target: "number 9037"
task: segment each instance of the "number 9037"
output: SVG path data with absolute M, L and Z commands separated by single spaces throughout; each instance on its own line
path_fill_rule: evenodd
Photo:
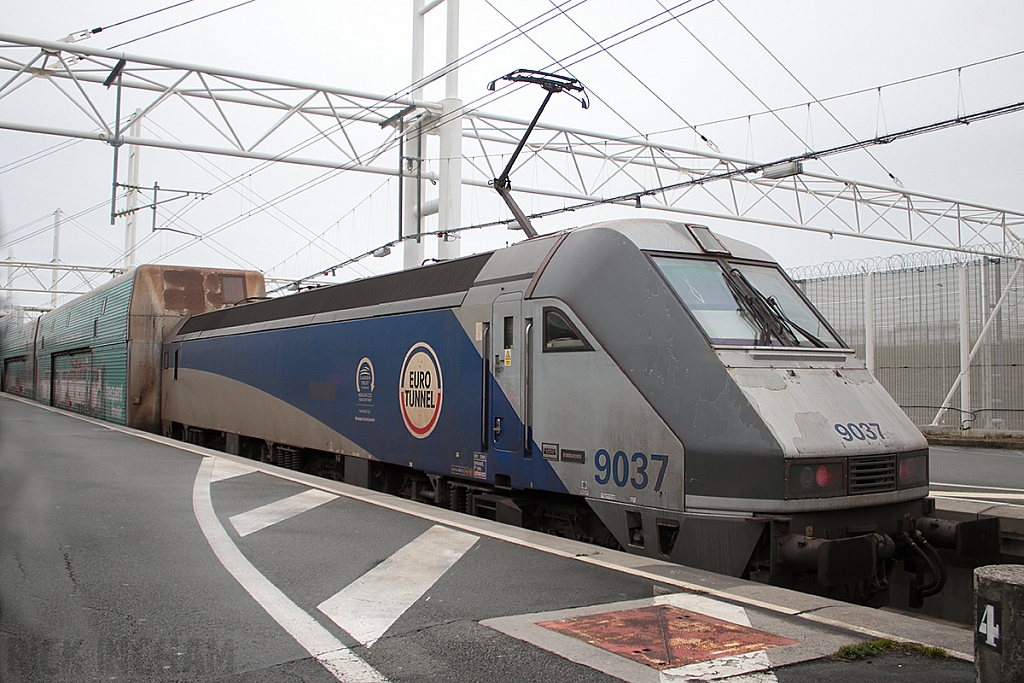
M 871 440 L 886 440 L 878 423 L 850 423 L 844 424 L 838 423 L 834 424 L 834 429 L 844 441 L 851 442 L 856 439 L 860 441 Z
M 643 453 L 637 452 L 628 457 L 624 451 L 618 451 L 612 456 L 607 450 L 601 449 L 595 453 L 594 461 L 597 472 L 594 479 L 597 484 L 606 486 L 610 481 L 620 488 L 629 485 L 638 490 L 646 489 L 653 479 L 655 492 L 661 490 L 669 456 L 653 454 L 649 456 Z

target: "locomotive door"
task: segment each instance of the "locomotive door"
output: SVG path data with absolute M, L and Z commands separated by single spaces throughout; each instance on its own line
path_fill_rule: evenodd
M 490 338 L 491 367 L 496 387 L 489 394 L 489 418 L 490 440 L 496 450 L 507 452 L 518 452 L 522 449 L 524 428 L 522 420 L 523 390 L 525 375 L 523 364 L 525 342 L 522 323 L 522 293 L 516 292 L 500 295 L 493 304 Z

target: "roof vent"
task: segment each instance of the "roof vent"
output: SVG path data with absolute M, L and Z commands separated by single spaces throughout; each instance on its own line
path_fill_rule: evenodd
M 685 225 L 693 238 L 704 253 L 710 254 L 731 255 L 730 252 L 710 230 L 707 226 L 692 224 Z

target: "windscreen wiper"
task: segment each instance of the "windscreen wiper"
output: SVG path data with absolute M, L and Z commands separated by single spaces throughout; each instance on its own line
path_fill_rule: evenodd
M 827 348 L 826 343 L 816 336 L 806 330 L 791 319 L 786 315 L 775 297 L 768 297 L 766 301 L 775 313 L 789 326 L 801 334 L 817 348 Z
M 800 346 L 801 344 L 796 332 L 800 332 L 814 347 L 825 348 L 825 343 L 805 330 L 786 316 L 781 306 L 774 297 L 765 297 L 746 277 L 738 268 L 725 269 L 725 279 L 736 300 L 746 309 L 759 329 L 758 346 L 770 346 L 773 336 L 784 346 Z
M 737 268 L 731 268 L 724 271 L 726 281 L 736 300 L 749 314 L 759 329 L 758 346 L 770 346 L 773 336 L 784 346 L 799 346 L 799 341 L 784 319 L 769 305 L 766 299 L 747 279 Z

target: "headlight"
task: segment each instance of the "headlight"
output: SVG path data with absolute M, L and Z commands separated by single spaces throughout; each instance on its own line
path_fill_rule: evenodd
M 787 480 L 786 484 L 787 498 L 814 498 L 846 495 L 847 489 L 846 464 L 844 460 L 827 462 L 815 461 L 789 461 L 787 465 Z
M 898 488 L 903 489 L 927 485 L 929 480 L 928 473 L 928 451 L 919 451 L 914 453 L 899 456 L 898 465 Z

